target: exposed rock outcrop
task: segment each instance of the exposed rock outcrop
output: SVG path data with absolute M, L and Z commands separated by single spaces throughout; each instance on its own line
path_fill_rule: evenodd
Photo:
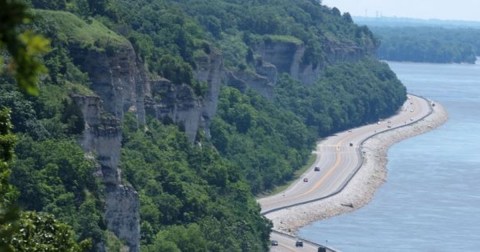
M 357 46 L 348 44 L 341 44 L 331 41 L 326 41 L 323 48 L 328 52 L 323 60 L 315 64 L 305 62 L 306 46 L 302 43 L 287 41 L 277 41 L 267 40 L 257 45 L 255 49 L 256 54 L 260 55 L 262 61 L 266 64 L 270 63 L 274 65 L 279 73 L 288 73 L 293 78 L 305 84 L 311 84 L 319 78 L 324 68 L 328 65 L 337 63 L 343 61 L 348 61 L 357 60 L 368 54 L 372 54 L 374 49 L 375 48 L 361 48 Z M 262 74 L 262 72 L 257 69 L 258 74 Z
M 71 47 L 70 52 L 76 64 L 80 66 L 83 71 L 87 73 L 91 81 L 91 89 L 100 96 L 101 100 L 105 101 L 103 105 L 104 110 L 121 120 L 126 110 L 135 111 L 138 118 L 141 123 L 145 123 L 145 115 L 144 104 L 145 90 L 148 89 L 148 84 L 145 70 L 137 58 L 136 54 L 131 44 L 127 42 L 125 44 L 112 48 L 107 48 L 105 51 L 91 50 L 79 47 Z
M 199 129 L 204 129 L 209 136 L 209 122 L 216 112 L 219 93 L 223 77 L 223 60 L 218 51 L 197 59 L 198 68 L 195 72 L 195 78 L 205 84 L 207 88 L 202 96 L 198 96 L 190 86 L 183 84 L 175 84 L 165 79 L 147 80 L 146 69 L 139 61 L 133 48 L 127 41 L 125 44 L 104 50 L 85 49 L 79 46 L 71 45 L 70 52 L 75 63 L 90 76 L 91 88 L 98 96 L 76 95 L 72 97 L 81 110 L 85 122 L 85 129 L 81 141 L 81 145 L 88 156 L 96 158 L 99 167 L 96 173 L 102 180 L 106 188 L 105 193 L 105 208 L 104 217 L 108 228 L 119 238 L 126 242 L 130 251 L 139 251 L 140 241 L 139 199 L 136 191 L 122 182 L 119 166 L 120 161 L 122 133 L 120 125 L 125 113 L 129 111 L 135 113 L 140 124 L 145 123 L 146 112 L 162 120 L 170 120 L 182 126 L 188 138 L 193 142 Z
M 77 95 L 72 97 L 75 102 L 81 109 L 85 122 L 85 128 L 81 142 L 81 145 L 88 156 L 95 157 L 98 163 L 99 168 L 95 174 L 100 177 L 105 185 L 105 211 L 104 218 L 107 224 L 107 228 L 116 234 L 116 236 L 126 242 L 130 251 L 134 252 L 139 251 L 140 244 L 139 209 L 139 200 L 137 192 L 132 188 L 121 183 L 120 169 L 118 167 L 120 159 L 122 135 L 119 120 L 113 116 L 102 113 L 102 108 L 101 99 L 97 96 L 85 96 Z
M 277 77 L 279 73 L 287 73 L 293 78 L 307 85 L 315 82 L 320 76 L 322 72 L 327 65 L 334 64 L 343 61 L 350 61 L 357 60 L 368 54 L 372 54 L 375 48 L 361 48 L 357 46 L 344 43 L 344 44 L 328 41 L 323 45 L 328 53 L 324 58 L 319 60 L 314 64 L 306 62 L 305 58 L 307 51 L 306 46 L 299 40 L 292 38 L 292 41 L 279 41 L 268 39 L 256 45 L 254 49 L 255 53 L 258 57 L 255 63 L 255 72 L 246 70 L 238 71 L 227 71 L 226 76 L 226 83 L 242 91 L 250 88 L 256 91 L 268 99 L 272 99 L 274 94 L 274 87 L 277 81 Z
M 105 209 L 104 216 L 108 229 L 127 244 L 130 251 L 140 251 L 139 199 L 136 190 L 122 182 L 119 166 L 120 161 L 122 134 L 120 125 L 127 111 L 134 112 L 140 125 L 145 123 L 147 114 L 160 120 L 172 122 L 181 126 L 190 141 L 194 142 L 199 130 L 204 130 L 206 137 L 210 136 L 209 130 L 210 122 L 216 113 L 221 86 L 224 82 L 243 91 L 249 87 L 269 99 L 273 99 L 278 73 L 288 73 L 294 78 L 306 84 L 310 84 L 317 80 L 326 65 L 340 61 L 359 59 L 369 52 L 353 46 L 341 45 L 330 42 L 324 45 L 330 53 L 324 58 L 322 63 L 310 64 L 304 61 L 307 49 L 303 43 L 287 41 L 270 41 L 261 43 L 254 48 L 255 54 L 260 56 L 255 62 L 254 69 L 225 72 L 221 53 L 211 48 L 206 49 L 205 54 L 194 59 L 197 66 L 194 71 L 194 79 L 206 88 L 193 87 L 182 83 L 174 83 L 161 77 L 151 78 L 147 77 L 147 70 L 138 58 L 131 44 L 126 40 L 114 46 L 110 44 L 100 50 L 74 45 L 70 45 L 70 52 L 75 64 L 88 74 L 91 81 L 90 87 L 98 96 L 77 95 L 72 97 L 81 110 L 85 121 L 85 129 L 80 143 L 88 156 L 96 158 L 99 167 L 96 173 L 102 180 L 105 186 Z
M 202 104 L 202 112 L 201 116 L 200 125 L 205 131 L 207 137 L 211 136 L 210 135 L 209 126 L 210 122 L 213 118 L 216 113 L 218 104 L 218 98 L 220 93 L 220 89 L 222 85 L 224 78 L 225 73 L 223 62 L 223 56 L 217 51 L 211 48 L 211 52 L 207 55 L 196 59 L 197 68 L 194 73 L 196 80 L 207 84 L 207 90 L 203 97 Z
M 227 78 L 227 83 L 231 86 L 236 88 L 243 92 L 248 88 L 250 88 L 256 91 L 268 99 L 272 99 L 274 94 L 273 88 L 275 83 L 271 81 L 266 77 L 253 72 L 243 71 L 236 72 L 228 72 L 226 76 Z
M 162 121 L 170 120 L 184 127 L 185 132 L 189 140 L 193 141 L 199 128 L 202 115 L 202 102 L 195 94 L 193 89 L 189 86 L 184 84 L 178 85 L 175 84 L 166 79 L 161 79 L 151 82 L 151 95 L 147 107 L 147 113 Z
M 217 111 L 218 98 L 224 74 L 222 56 L 216 52 L 212 52 L 208 55 L 196 59 L 197 69 L 194 74 L 196 80 L 207 86 L 205 92 L 200 96 L 189 86 L 185 84 L 177 84 L 163 78 L 159 78 L 150 82 L 150 88 L 146 100 L 146 108 L 147 114 L 151 115 L 160 120 L 170 120 L 182 126 L 189 140 L 193 142 L 199 129 L 204 130 L 209 137 L 209 123 Z
M 107 224 L 107 228 L 128 245 L 130 251 L 135 252 L 140 250 L 140 233 L 139 200 L 137 192 L 131 187 L 123 184 L 121 180 L 121 172 L 119 168 L 121 149 L 122 132 L 120 124 L 125 112 L 134 110 L 140 123 L 145 123 L 144 99 L 147 86 L 145 71 L 138 61 L 132 46 L 127 40 L 125 44 L 101 51 L 79 47 L 71 46 L 70 52 L 76 64 L 89 75 L 91 82 L 91 89 L 99 96 L 73 96 L 74 101 L 81 109 L 85 123 L 85 129 L 80 143 L 87 155 L 95 157 L 99 165 L 99 170 L 95 173 L 100 176 L 105 186 L 105 201 L 104 218 Z

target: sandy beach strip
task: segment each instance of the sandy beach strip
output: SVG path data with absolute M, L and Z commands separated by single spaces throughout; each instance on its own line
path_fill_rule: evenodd
M 387 173 L 387 152 L 389 147 L 398 142 L 403 140 L 429 131 L 443 124 L 448 118 L 448 114 L 441 104 L 435 103 L 435 106 L 432 107 L 433 111 L 429 116 L 411 125 L 382 133 L 371 138 L 364 143 L 361 150 L 364 154 L 364 161 L 363 165 L 342 192 L 331 197 L 323 200 L 303 205 L 285 209 L 268 214 L 266 216 L 274 223 L 274 230 L 293 235 L 302 227 L 316 221 L 351 212 L 366 205 L 370 202 L 378 188 L 386 181 Z

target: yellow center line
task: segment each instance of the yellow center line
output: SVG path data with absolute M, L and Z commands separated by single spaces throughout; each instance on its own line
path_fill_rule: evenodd
M 334 165 L 330 168 L 329 168 L 327 174 L 323 175 L 321 179 L 315 183 L 315 185 L 307 191 L 301 194 L 297 194 L 289 199 L 296 199 L 308 194 L 319 188 L 325 181 L 327 179 L 331 176 L 339 165 L 341 161 L 339 148 L 345 140 L 348 137 L 343 137 L 337 144 L 328 146 L 335 146 L 336 156 L 336 161 Z
M 344 137 L 335 145 L 324 145 L 327 146 L 335 146 L 336 156 L 336 161 L 335 163 L 320 180 L 317 181 L 314 186 L 307 191 L 301 194 L 296 196 L 295 198 L 298 198 L 306 195 L 316 190 L 332 175 L 339 165 L 341 161 L 340 154 L 341 153 L 337 150 L 343 142 L 344 140 L 345 142 L 346 137 Z M 412 107 L 421 107 L 417 105 L 419 104 L 413 104 Z
M 318 181 L 315 184 L 312 188 L 304 193 L 301 194 L 297 197 L 301 197 L 310 193 L 318 189 L 324 182 L 327 179 L 331 176 L 339 165 L 341 161 L 340 155 L 340 151 L 338 151 L 338 149 L 345 139 L 344 137 L 342 140 L 335 145 L 336 157 L 336 161 L 334 165 L 329 169 L 328 170 L 326 174 Z

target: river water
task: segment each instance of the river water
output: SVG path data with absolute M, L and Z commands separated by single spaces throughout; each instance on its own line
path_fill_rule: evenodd
M 423 96 L 441 103 L 449 113 L 449 120 L 443 125 L 435 130 L 419 136 L 405 140 L 391 147 L 388 153 L 388 174 L 387 181 L 377 192 L 371 203 L 355 212 L 314 223 L 300 230 L 299 235 L 309 240 L 328 245 L 343 251 L 480 251 L 480 65 L 397 63 L 389 62 L 390 66 L 407 88 L 409 93 Z

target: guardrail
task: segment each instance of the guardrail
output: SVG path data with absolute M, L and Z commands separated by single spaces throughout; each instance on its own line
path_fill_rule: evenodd
M 328 195 L 310 200 L 289 205 L 268 210 L 260 213 L 264 215 L 285 209 L 315 202 L 329 198 L 338 194 L 342 192 L 353 178 L 358 172 L 364 164 L 364 157 L 362 153 L 363 146 L 365 142 L 381 134 L 395 130 L 412 125 L 419 122 L 423 120 L 429 116 L 433 113 L 433 109 L 432 104 L 426 97 L 409 94 L 410 95 L 422 99 L 427 103 L 429 108 L 429 112 L 425 115 L 419 119 L 412 122 L 395 127 L 390 128 L 382 131 L 377 132 L 362 140 L 359 145 L 360 146 L 357 150 L 357 154 L 360 161 L 357 165 L 355 169 L 349 176 L 347 180 L 340 186 L 338 190 Z M 329 251 L 335 252 L 335 250 L 326 246 L 310 241 L 303 239 L 301 239 L 305 242 L 317 246 L 321 248 L 325 248 Z M 286 233 L 275 230 L 271 230 L 275 233 L 285 236 L 291 237 L 292 239 L 296 239 L 296 237 Z
M 311 245 L 316 246 L 319 248 L 323 248 L 326 249 L 327 252 L 337 252 L 331 248 L 328 247 L 321 244 L 310 241 L 309 240 L 301 239 L 304 243 L 307 243 Z M 291 238 L 291 239 L 295 240 L 298 238 L 292 235 L 275 230 L 273 230 L 271 231 L 279 235 Z

